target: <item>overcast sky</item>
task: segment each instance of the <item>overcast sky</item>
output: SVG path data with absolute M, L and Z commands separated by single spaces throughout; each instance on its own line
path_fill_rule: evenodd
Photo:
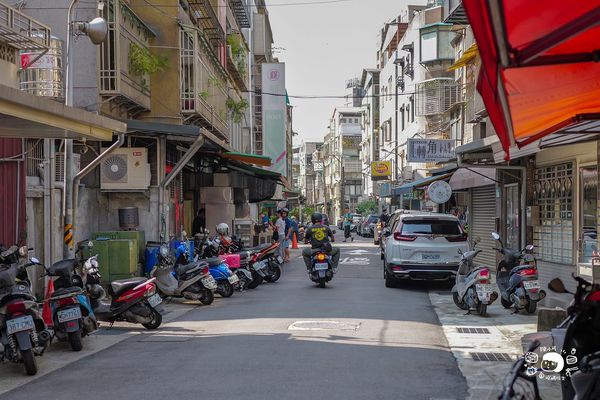
M 376 56 L 379 33 L 384 23 L 398 16 L 402 10 L 406 10 L 405 4 L 423 4 L 427 0 L 339 0 L 335 3 L 319 3 L 325 0 L 266 0 L 268 7 L 274 38 L 276 50 L 275 56 L 286 63 L 286 84 L 289 95 L 345 95 L 345 79 L 361 76 L 363 68 L 372 68 L 376 66 Z M 328 124 L 328 120 L 336 106 L 343 105 L 343 99 L 295 99 L 291 98 L 291 102 L 294 107 L 294 130 L 300 134 L 294 140 L 297 145 L 303 140 L 317 139 L 322 140 Z M 301 5 L 290 5 L 295 3 L 305 3 Z

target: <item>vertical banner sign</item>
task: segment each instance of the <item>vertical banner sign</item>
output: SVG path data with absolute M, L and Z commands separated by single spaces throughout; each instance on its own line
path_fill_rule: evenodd
M 266 63 L 262 65 L 262 107 L 263 129 L 263 155 L 270 157 L 272 161 L 272 165 L 269 169 L 282 175 L 287 177 L 287 166 L 286 125 L 286 103 L 285 80 L 285 63 Z

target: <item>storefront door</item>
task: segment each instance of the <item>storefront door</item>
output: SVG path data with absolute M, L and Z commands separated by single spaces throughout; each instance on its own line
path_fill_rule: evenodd
M 517 182 L 513 184 L 504 185 L 504 192 L 505 206 L 504 215 L 505 237 L 506 245 L 511 248 L 516 249 L 520 249 L 521 211 L 520 205 L 519 186 Z
M 596 166 L 580 168 L 579 178 L 580 180 L 579 190 L 580 208 L 580 219 L 578 237 L 578 267 L 579 273 L 585 277 L 591 278 L 591 261 L 593 253 L 597 248 L 597 219 L 596 215 L 597 207 L 598 174 Z

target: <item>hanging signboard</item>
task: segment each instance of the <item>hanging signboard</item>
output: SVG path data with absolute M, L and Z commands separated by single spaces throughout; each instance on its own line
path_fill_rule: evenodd
M 408 139 L 408 150 L 407 161 L 419 163 L 440 162 L 446 161 L 455 157 L 455 140 L 439 139 Z
M 390 179 L 391 175 L 391 161 L 375 161 L 371 163 L 371 177 L 373 181 L 382 180 L 386 180 Z
M 270 157 L 274 164 L 268 169 L 286 176 L 287 174 L 287 168 L 286 127 L 286 101 L 285 78 L 285 63 L 266 63 L 262 65 L 262 89 L 263 93 L 262 100 L 263 136 L 263 155 Z
M 319 161 L 315 161 L 314 163 L 313 161 L 313 171 L 316 172 L 322 172 L 324 167 L 324 166 L 323 162 Z
M 431 183 L 427 190 L 427 194 L 430 200 L 437 204 L 442 204 L 448 201 L 452 194 L 452 190 L 450 186 L 447 182 L 441 180 Z

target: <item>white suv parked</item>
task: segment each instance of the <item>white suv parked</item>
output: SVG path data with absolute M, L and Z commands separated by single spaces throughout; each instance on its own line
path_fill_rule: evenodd
M 399 215 L 391 226 L 385 230 L 384 276 L 386 287 L 394 287 L 398 280 L 402 279 L 425 280 L 454 280 L 460 258 L 459 250 L 468 251 L 468 238 L 457 218 L 451 215 L 432 213 L 412 213 Z

